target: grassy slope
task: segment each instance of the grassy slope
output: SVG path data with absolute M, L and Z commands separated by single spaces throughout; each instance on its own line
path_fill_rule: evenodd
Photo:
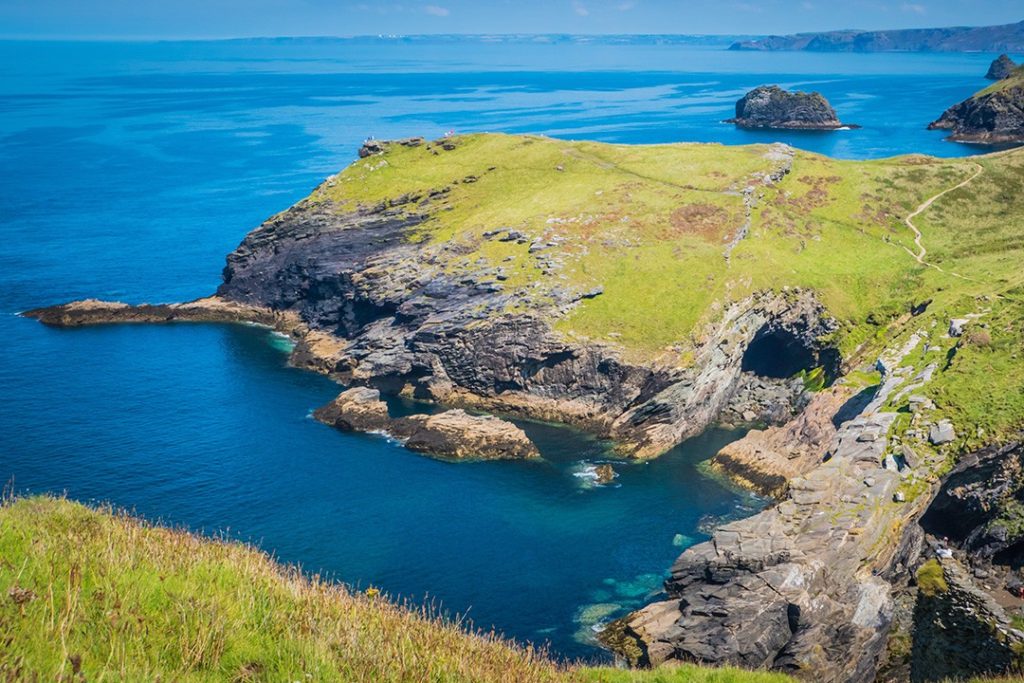
M 395 606 L 386 600 L 306 578 L 247 546 L 201 539 L 185 533 L 143 524 L 131 518 L 54 498 L 33 498 L 7 503 L 0 510 L 0 680 L 219 681 L 488 681 L 639 683 L 786 683 L 786 676 L 692 667 L 643 673 L 557 667 L 538 653 L 488 635 L 469 635 L 457 625 Z
M 1019 88 L 1024 86 L 1024 67 L 1017 67 L 1010 75 L 993 83 L 989 86 L 975 94 L 973 98 L 977 99 L 988 95 L 1015 87 Z
M 4 680 L 119 681 L 335 681 L 349 683 L 388 681 L 432 682 L 683 683 L 794 683 L 782 674 L 683 665 L 651 671 L 623 671 L 609 667 L 558 667 L 533 650 L 487 635 L 469 634 L 455 624 L 398 607 L 384 599 L 305 577 L 247 546 L 203 539 L 182 532 L 151 526 L 132 518 L 61 499 L 39 497 L 6 502 L 0 509 L 0 677 Z
M 1024 365 L 1017 356 L 1022 347 L 1022 249 L 1024 242 L 1024 151 L 978 158 L 942 160 L 916 156 L 864 162 L 840 161 L 798 151 L 791 172 L 778 186 L 763 188 L 756 175 L 776 168 L 768 146 L 725 147 L 717 145 L 624 146 L 520 136 L 476 135 L 455 139 L 456 149 L 393 147 L 386 155 L 359 161 L 314 192 L 313 200 L 333 199 L 344 209 L 448 186 L 447 207 L 424 225 L 417 237 L 431 243 L 457 241 L 468 253 L 449 268 L 466 268 L 480 259 L 508 269 L 507 287 L 602 286 L 605 293 L 584 303 L 556 325 L 567 335 L 617 344 L 628 357 L 685 365 L 704 322 L 714 320 L 724 305 L 759 290 L 812 287 L 842 326 L 835 340 L 853 367 L 870 365 L 876 353 L 913 329 L 931 330 L 933 353 L 949 353 L 956 341 L 938 339 L 952 317 L 986 312 L 976 325 L 988 325 L 991 344 L 962 347 L 929 389 L 944 411 L 955 418 L 965 446 L 1009 434 L 1024 424 Z M 481 239 L 484 231 L 507 226 L 546 240 L 559 237 L 560 270 L 546 276 L 525 245 Z M 916 251 L 913 233 L 902 221 L 922 202 L 972 176 L 980 162 L 985 173 L 963 189 L 947 194 L 915 219 L 933 267 L 919 264 L 907 250 Z M 760 196 L 749 234 L 726 260 L 724 250 L 743 222 L 742 188 L 754 183 Z M 926 315 L 907 320 L 911 305 L 934 300 Z M 475 183 L 454 182 L 469 175 L 479 177 Z

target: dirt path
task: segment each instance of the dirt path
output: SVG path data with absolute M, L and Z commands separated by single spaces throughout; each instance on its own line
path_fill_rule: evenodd
M 918 263 L 935 269 L 941 272 L 947 272 L 938 266 L 925 261 L 927 250 L 922 242 L 922 234 L 912 221 L 929 208 L 938 200 L 949 193 L 967 186 L 985 171 L 981 165 L 974 163 L 975 171 L 973 175 L 960 183 L 937 194 L 928 199 L 918 206 L 916 210 L 907 216 L 903 222 L 914 232 L 914 243 L 917 248 L 916 253 L 905 247 L 906 251 L 912 255 Z M 971 279 L 950 271 L 950 274 L 962 279 Z

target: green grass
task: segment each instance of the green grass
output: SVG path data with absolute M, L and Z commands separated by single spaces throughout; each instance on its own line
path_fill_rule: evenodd
M 941 564 L 936 559 L 931 559 L 921 565 L 917 572 L 916 577 L 918 587 L 920 592 L 928 597 L 933 597 L 948 592 L 949 587 L 945 578 L 944 571 Z
M 492 633 L 468 633 L 466 625 L 425 611 L 397 606 L 372 590 L 357 592 L 277 564 L 261 552 L 240 544 L 216 541 L 152 525 L 107 509 L 92 509 L 64 499 L 38 497 L 5 502 L 0 513 L 0 680 L 172 681 L 412 681 L 461 682 L 518 681 L 674 683 L 783 683 L 788 677 L 688 666 L 674 670 L 631 672 L 555 665 L 539 651 L 501 639 Z

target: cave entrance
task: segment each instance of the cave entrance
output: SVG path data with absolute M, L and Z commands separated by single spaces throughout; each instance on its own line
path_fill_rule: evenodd
M 818 354 L 793 333 L 781 328 L 770 329 L 766 327 L 759 330 L 745 352 L 742 361 L 742 370 L 765 378 L 787 379 L 803 371 L 810 371 L 818 365 Z

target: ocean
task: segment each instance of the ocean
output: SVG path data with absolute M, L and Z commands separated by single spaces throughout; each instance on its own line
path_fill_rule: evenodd
M 311 420 L 308 414 L 340 391 L 329 379 L 286 367 L 287 342 L 259 327 L 187 324 L 54 330 L 16 316 L 20 310 L 85 297 L 141 302 L 182 301 L 213 292 L 227 253 L 260 221 L 305 196 L 320 180 L 350 163 L 363 139 L 480 131 L 539 134 L 631 144 L 694 141 L 730 144 L 778 141 L 849 160 L 914 153 L 956 157 L 981 151 L 924 129 L 947 107 L 985 85 L 986 54 L 840 54 L 728 52 L 723 41 L 656 38 L 608 39 L 557 37 L 278 39 L 207 42 L 0 42 L 0 332 L 7 349 L 0 364 L 0 478 L 20 493 L 47 492 L 124 507 L 152 520 L 250 542 L 306 570 L 445 610 L 518 639 L 547 644 L 560 658 L 597 660 L 607 657 L 593 643 L 594 626 L 642 604 L 656 594 L 672 559 L 719 521 L 755 512 L 764 502 L 707 477 L 699 464 L 740 433 L 714 429 L 648 464 L 621 465 L 614 486 L 595 487 L 587 474 L 608 457 L 606 444 L 569 428 L 521 422 L 542 449 L 544 461 L 448 464 L 415 455 L 379 436 L 341 434 Z M 722 123 L 744 91 L 764 83 L 821 91 L 856 130 L 821 133 L 749 132 Z M 423 410 L 422 406 L 395 404 L 396 411 Z

